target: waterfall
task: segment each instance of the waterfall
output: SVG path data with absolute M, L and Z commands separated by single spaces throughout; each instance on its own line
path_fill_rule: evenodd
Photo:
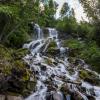
M 28 97 L 24 100 L 65 100 L 72 100 L 71 97 L 77 98 L 77 100 L 80 100 L 79 96 L 83 100 L 89 100 L 87 96 L 85 95 L 87 94 L 91 96 L 93 94 L 86 92 L 86 94 L 81 91 L 81 88 L 84 87 L 87 89 L 94 89 L 95 95 L 92 96 L 95 97 L 95 100 L 100 100 L 100 87 L 94 86 L 88 83 L 81 79 L 78 82 L 79 78 L 79 71 L 81 68 L 77 66 L 71 66 L 71 64 L 69 61 L 67 56 L 63 55 L 65 57 L 55 57 L 55 60 L 54 58 L 49 56 L 49 58 L 47 55 L 43 55 L 43 52 L 45 52 L 47 48 L 48 50 L 49 41 L 50 43 L 53 39 L 57 45 L 57 47 L 60 51 L 60 55 L 64 54 L 66 50 L 66 48 L 62 47 L 61 42 L 58 37 L 58 33 L 56 29 L 52 28 L 48 28 L 49 35 L 46 39 L 44 38 L 43 37 L 43 32 L 40 31 L 42 30 L 38 24 L 35 24 L 34 28 L 37 30 L 38 37 L 37 40 L 35 40 L 29 43 L 30 44 L 26 44 L 22 47 L 30 49 L 28 50 L 32 53 L 27 55 L 23 58 L 26 63 L 29 64 L 30 67 L 33 71 L 34 69 L 36 80 L 37 78 L 36 91 L 34 92 Z M 88 70 L 87 68 L 83 66 L 84 70 Z M 77 95 L 76 97 L 75 95 L 76 93 Z M 72 72 L 70 71 L 71 69 L 72 71 Z M 80 64 L 82 65 L 81 62 Z M 97 72 L 96 74 L 98 75 Z M 74 95 L 72 95 L 73 93 Z
M 37 35 L 37 39 L 42 39 L 43 38 L 43 34 L 42 30 L 38 24 L 36 24 L 35 23 L 34 28 L 36 31 Z
M 57 40 L 58 36 L 58 33 L 56 29 L 54 28 L 48 28 L 49 33 L 49 37 L 52 38 L 56 38 Z

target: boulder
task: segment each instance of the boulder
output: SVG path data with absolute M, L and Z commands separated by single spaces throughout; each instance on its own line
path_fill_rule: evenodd
M 69 94 L 69 88 L 67 84 L 62 84 L 60 91 L 65 95 Z
M 20 96 L 12 96 L 8 95 L 7 98 L 7 100 L 25 100 Z
M 84 79 L 83 80 L 95 85 L 100 85 L 100 80 L 99 76 L 98 76 L 94 73 L 87 70 L 80 70 L 79 73 L 80 78 Z

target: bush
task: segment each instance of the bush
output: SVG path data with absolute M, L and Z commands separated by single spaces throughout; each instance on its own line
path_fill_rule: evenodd
M 72 56 L 74 56 L 78 58 L 84 59 L 87 63 L 91 65 L 93 70 L 95 70 L 100 73 L 100 49 L 96 44 L 94 41 L 86 42 L 88 41 L 82 42 L 81 40 L 81 42 L 75 39 L 70 39 L 65 41 L 64 42 L 64 46 L 66 47 L 70 47 L 68 48 L 72 49 L 70 56 L 74 57 Z
M 66 17 L 62 20 L 59 20 L 56 26 L 56 28 L 60 31 L 71 34 L 73 33 L 77 33 L 77 29 L 78 25 L 75 18 L 71 17 Z
M 63 47 L 68 47 L 72 49 L 80 49 L 84 48 L 84 46 L 85 44 L 75 39 L 67 39 L 69 40 L 65 40 L 63 45 L 65 46 Z
M 15 32 L 8 37 L 7 45 L 9 46 L 18 48 L 22 47 L 23 44 L 30 38 L 28 34 L 27 34 L 23 28 L 19 29 L 21 30 L 16 30 L 16 32 Z

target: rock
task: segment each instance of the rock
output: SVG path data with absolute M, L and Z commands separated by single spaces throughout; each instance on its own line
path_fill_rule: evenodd
M 64 94 L 67 95 L 69 92 L 69 88 L 67 84 L 63 84 L 61 87 L 60 91 Z
M 82 96 L 78 93 L 76 91 L 74 94 L 74 99 L 77 100 L 83 100 Z
M 45 67 L 47 66 L 41 65 L 41 69 L 42 71 L 46 71 L 47 68 Z
M 7 100 L 25 100 L 20 96 L 12 96 L 8 95 L 7 98 Z
M 29 52 L 28 49 L 20 48 L 22 49 L 15 50 L 12 54 L 13 58 L 17 60 L 21 59 L 26 56 L 26 54 L 30 53 Z
M 60 49 L 51 47 L 51 48 L 48 49 L 46 53 L 53 56 L 59 56 L 60 54 Z
M 100 80 L 98 76 L 92 72 L 91 72 L 87 70 L 80 70 L 79 73 L 80 78 L 84 79 L 83 80 L 95 85 L 100 85 Z
M 96 100 L 95 97 L 91 96 L 87 96 L 88 99 L 91 100 Z
M 46 91 L 50 92 L 51 91 L 55 91 L 56 89 L 53 85 L 49 85 L 47 86 L 48 90 Z
M 52 60 L 48 58 L 48 59 L 45 60 L 45 63 L 49 65 L 52 65 Z
M 5 100 L 5 95 L 0 95 L 0 100 Z

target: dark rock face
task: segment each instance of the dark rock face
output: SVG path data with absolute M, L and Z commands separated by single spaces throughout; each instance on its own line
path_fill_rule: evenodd
M 69 38 L 73 38 L 72 37 L 70 34 L 62 32 L 58 32 L 58 38 L 64 40 Z

